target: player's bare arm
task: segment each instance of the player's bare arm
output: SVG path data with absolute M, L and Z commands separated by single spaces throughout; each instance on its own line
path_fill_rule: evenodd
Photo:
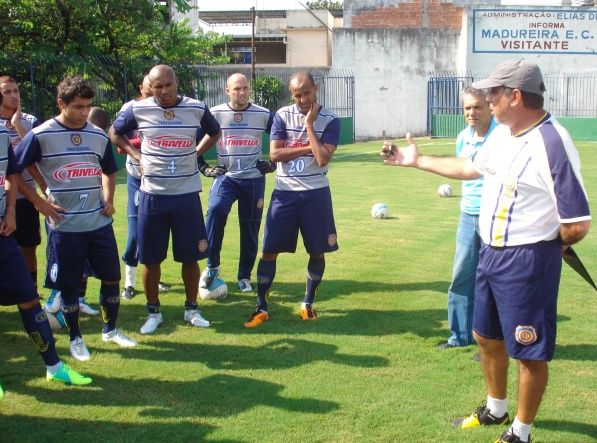
M 196 150 L 198 158 L 200 156 L 209 149 L 215 145 L 222 135 L 220 130 L 218 133 L 212 136 L 206 134 L 202 139 L 197 146 Z
M 101 213 L 106 216 L 112 216 L 115 212 L 114 199 L 116 180 L 116 173 L 110 174 L 102 174 L 102 189 L 104 200 L 104 207 Z
M 408 146 L 403 148 L 397 147 L 391 144 L 385 143 L 380 154 L 384 159 L 384 163 L 392 166 L 413 167 L 425 171 L 431 172 L 448 178 L 468 180 L 480 177 L 481 175 L 473 166 L 469 159 L 465 158 L 449 157 L 442 157 L 423 155 L 419 152 L 415 142 L 410 133 L 406 133 L 406 138 Z
M 585 237 L 589 230 L 590 226 L 590 220 L 584 220 L 580 221 L 571 223 L 562 223 L 560 226 L 560 237 L 562 242 L 562 246 L 566 248 L 580 241 Z
M 0 224 L 0 235 L 7 237 L 16 231 L 16 192 L 17 186 L 14 182 L 15 178 L 14 177 L 20 174 L 13 174 L 6 176 L 5 184 L 6 200 L 6 206 L 4 218 Z
M 319 104 L 315 101 L 313 101 L 308 113 L 304 118 L 304 124 L 307 131 L 311 152 L 312 152 L 319 166 L 322 167 L 326 166 L 330 161 L 336 149 L 335 145 L 323 143 L 319 140 L 314 128 L 314 124 L 320 108 Z
M 271 161 L 276 162 L 287 162 L 311 153 L 311 146 L 299 147 L 286 147 L 286 140 L 272 140 L 270 143 L 270 157 Z
M 26 136 L 27 130 L 21 123 L 22 114 L 21 107 L 20 103 L 18 104 L 16 112 L 12 115 L 11 119 L 11 123 L 17 132 L 20 138 L 22 139 Z
M 65 212 L 64 208 L 49 201 L 39 196 L 35 189 L 33 189 L 26 185 L 20 174 L 14 174 L 13 183 L 17 187 L 19 192 L 25 196 L 34 206 L 42 214 L 53 224 L 55 224 L 63 220 L 64 216 L 59 212 Z
M 27 167 L 27 172 L 30 174 L 44 194 L 45 194 L 47 189 L 47 185 L 36 164 L 34 164 Z
M 141 152 L 133 147 L 128 139 L 124 136 L 117 134 L 112 125 L 109 131 L 109 137 L 112 143 L 115 145 L 138 162 L 141 163 Z

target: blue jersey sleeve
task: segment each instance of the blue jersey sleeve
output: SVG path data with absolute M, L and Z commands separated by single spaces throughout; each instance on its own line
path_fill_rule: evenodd
M 325 128 L 320 139 L 322 143 L 330 144 L 336 146 L 337 146 L 339 141 L 340 135 L 340 118 L 334 118 Z
M 206 108 L 200 123 L 201 129 L 212 137 L 220 132 L 220 125 L 208 108 Z M 199 131 L 197 135 L 199 138 Z
M 32 129 L 40 125 L 41 123 L 42 122 L 35 117 L 33 117 L 32 125 Z
M 138 124 L 134 116 L 133 110 L 133 106 L 126 107 L 126 109 L 119 113 L 116 119 L 113 124 L 114 129 L 116 134 L 120 135 L 125 136 L 138 128 Z
M 288 138 L 286 124 L 279 114 L 276 114 L 273 119 L 273 121 L 270 130 L 270 140 L 287 140 Z
M 20 143 L 14 148 L 14 158 L 15 160 L 14 165 L 16 172 L 21 172 L 29 166 L 41 160 L 41 148 L 37 136 L 31 131 L 29 131 Z
M 103 157 L 100 161 L 100 165 L 104 174 L 110 174 L 118 172 L 118 166 L 115 160 L 111 142 L 107 140 L 107 143 Z

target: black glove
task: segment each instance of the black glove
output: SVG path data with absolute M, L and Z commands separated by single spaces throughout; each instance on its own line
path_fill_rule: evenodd
M 265 174 L 274 172 L 276 169 L 276 163 L 266 160 L 261 160 L 261 159 L 256 162 L 256 167 L 262 175 L 266 175 Z
M 206 163 L 205 163 L 200 166 L 199 171 L 206 177 L 216 178 L 217 177 L 221 175 L 224 175 L 227 171 L 227 169 L 225 165 L 216 165 L 215 167 L 211 167 Z

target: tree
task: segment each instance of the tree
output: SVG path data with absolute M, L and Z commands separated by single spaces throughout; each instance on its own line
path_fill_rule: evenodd
M 343 0 L 338 1 L 328 0 L 317 0 L 315 1 L 308 1 L 306 4 L 309 9 L 313 9 L 315 10 L 319 9 L 332 10 L 343 10 Z
M 191 88 L 191 81 L 186 79 L 189 64 L 215 64 L 228 62 L 228 58 L 217 53 L 216 46 L 224 43 L 226 37 L 193 31 L 186 22 L 176 22 L 171 19 L 173 7 L 182 12 L 192 9 L 187 0 L 156 1 L 152 0 L 29 0 L 0 0 L 0 27 L 3 31 L 3 37 L 0 41 L 0 62 L 5 70 L 16 78 L 29 79 L 33 70 L 48 69 L 47 81 L 57 81 L 65 74 L 84 74 L 116 92 L 120 102 L 135 91 L 144 73 L 157 62 L 170 64 L 180 68 L 179 78 L 183 92 Z

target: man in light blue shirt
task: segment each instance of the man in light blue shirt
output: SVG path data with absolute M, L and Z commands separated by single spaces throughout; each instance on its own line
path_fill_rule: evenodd
M 440 349 L 471 345 L 475 343 L 472 334 L 473 311 L 475 288 L 475 273 L 478 262 L 480 243 L 478 220 L 479 216 L 481 192 L 484 178 L 462 181 L 461 212 L 456 237 L 456 250 L 454 260 L 452 282 L 448 291 L 448 321 L 451 334 L 447 341 L 439 345 Z M 486 101 L 487 91 L 466 87 L 462 94 L 464 116 L 469 126 L 459 133 L 456 143 L 456 156 L 468 158 L 481 148 L 489 135 L 498 124 L 492 116 L 488 102 Z

